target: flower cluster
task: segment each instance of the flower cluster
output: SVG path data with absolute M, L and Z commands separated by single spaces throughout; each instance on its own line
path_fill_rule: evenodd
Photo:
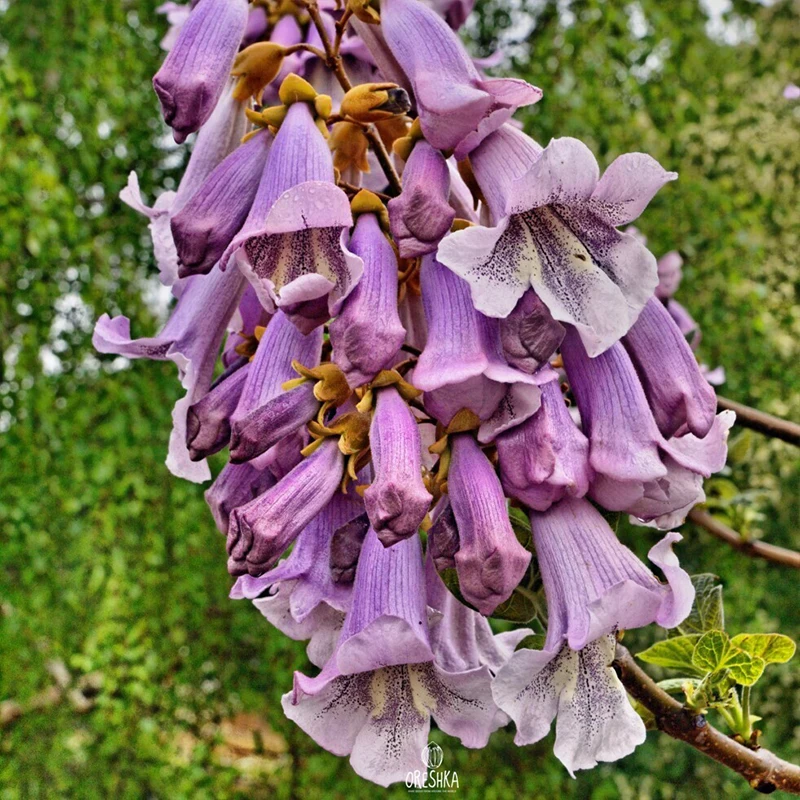
M 158 336 L 133 339 L 127 317 L 99 318 L 93 340 L 100 352 L 175 362 L 186 394 L 174 406 L 167 465 L 175 475 L 200 483 L 211 478 L 206 458 L 227 448 L 228 460 L 205 496 L 226 543 L 233 598 L 247 598 L 286 636 L 306 641 L 316 677 L 299 674 L 283 700 L 284 712 L 324 748 L 349 758 L 357 773 L 383 786 L 419 773 L 431 720 L 468 747 L 483 747 L 494 730 L 514 720 L 518 745 L 539 741 L 556 719 L 555 754 L 571 772 L 624 756 L 644 740 L 644 728 L 610 665 L 618 632 L 654 623 L 671 628 L 687 617 L 693 601 L 693 586 L 671 549 L 682 536 L 669 532 L 648 551 L 656 575 L 617 539 L 601 510 L 625 513 L 648 527 L 671 531 L 703 497 L 703 479 L 724 467 L 731 411 L 716 415 L 716 398 L 685 337 L 692 320 L 672 299 L 679 262 L 658 264 L 630 224 L 674 175 L 642 153 L 622 154 L 602 174 L 591 151 L 577 139 L 559 138 L 542 147 L 514 124 L 514 111 L 541 99 L 541 91 L 521 80 L 486 77 L 486 64 L 469 57 L 455 31 L 470 11 L 470 0 L 298 1 L 199 0 L 188 6 L 164 5 L 173 28 L 163 42 L 169 53 L 153 81 L 165 119 L 178 143 L 197 133 L 180 187 L 146 206 L 133 173 L 121 197 L 148 218 L 160 275 L 177 299 L 171 317 Z M 519 595 L 548 610 L 541 644 L 528 628 L 495 635 L 486 617 L 503 617 Z

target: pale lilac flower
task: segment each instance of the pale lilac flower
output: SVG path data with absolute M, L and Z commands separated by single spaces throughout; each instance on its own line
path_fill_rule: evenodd
M 341 367 L 351 387 L 357 387 L 369 382 L 382 370 L 393 366 L 406 334 L 398 314 L 397 295 L 398 284 L 396 255 L 374 213 L 361 213 L 358 217 L 348 248 L 363 261 L 363 274 L 357 286 L 343 302 L 340 314 L 330 325 L 330 339 L 333 349 L 333 361 Z
M 590 442 L 589 462 L 594 472 L 589 495 L 607 509 L 626 511 L 645 521 L 656 521 L 657 527 L 673 527 L 681 522 L 692 505 L 703 500 L 702 479 L 722 469 L 725 463 L 727 433 L 735 418 L 731 411 L 720 414 L 706 436 L 700 439 L 691 434 L 666 439 L 659 430 L 634 367 L 622 344 L 618 343 L 594 358 L 589 357 L 574 329 L 569 329 L 562 344 L 561 351 L 570 384 L 580 412 L 583 429 Z
M 363 262 L 345 247 L 344 238 L 353 220 L 346 194 L 334 184 L 332 160 L 326 141 L 315 124 L 309 104 L 298 102 L 291 105 L 276 137 L 254 201 L 244 226 L 223 255 L 220 264 L 225 269 L 232 256 L 252 284 L 265 309 L 271 310 L 278 306 L 290 310 L 294 322 L 306 333 L 338 312 L 342 302 L 361 277 Z M 320 303 L 325 316 L 320 320 Z
M 365 541 L 355 581 L 351 605 L 335 651 L 319 675 L 311 679 L 296 672 L 294 690 L 283 697 L 284 712 L 322 746 L 337 755 L 350 755 L 350 763 L 356 773 L 383 786 L 405 779 L 409 771 L 426 769 L 420 755 L 426 744 L 432 716 L 441 730 L 458 737 L 466 747 L 484 747 L 491 732 L 503 722 L 491 697 L 489 669 L 484 666 L 451 673 L 437 664 L 428 631 L 425 582 L 419 538 L 414 536 L 385 549 L 371 530 Z
M 156 8 L 156 13 L 165 15 L 168 23 L 170 27 L 160 43 L 160 47 L 167 52 L 171 50 L 177 41 L 180 30 L 188 18 L 191 11 L 190 3 L 182 4 L 175 2 L 165 2 Z
M 503 356 L 498 323 L 474 310 L 466 282 L 441 265 L 431 254 L 423 258 L 421 273 L 422 298 L 427 322 L 427 342 L 413 373 L 412 384 L 425 392 L 424 404 L 445 426 L 459 409 L 468 408 L 487 424 L 482 432 L 487 440 L 502 427 L 508 427 L 529 417 L 539 406 L 539 385 L 544 376 L 534 376 L 510 367 Z M 513 412 L 510 418 L 506 415 L 495 425 L 491 420 L 502 404 Z
M 639 317 L 622 341 L 636 368 L 659 430 L 667 438 L 686 428 L 701 439 L 708 433 L 715 419 L 717 400 L 714 390 L 702 374 L 694 355 L 680 330 L 663 304 L 657 298 L 650 298 Z
M 171 217 L 171 229 L 178 257 L 180 277 L 209 272 L 217 262 L 247 217 L 258 187 L 260 177 L 264 169 L 272 142 L 272 136 L 267 130 L 258 133 L 231 153 L 213 170 L 186 205 Z
M 656 260 L 638 240 L 616 229 L 638 217 L 660 186 L 678 176 L 665 170 L 649 156 L 639 153 L 625 154 L 614 161 L 600 179 L 597 162 L 587 147 L 576 139 L 564 138 L 552 141 L 527 173 L 509 184 L 502 174 L 472 165 L 485 196 L 507 197 L 498 224 L 493 228 L 474 226 L 449 235 L 439 247 L 438 259 L 470 283 L 475 308 L 492 317 L 507 317 L 527 288 L 531 285 L 555 319 L 576 326 L 591 356 L 602 352 L 626 333 L 657 286 Z M 503 158 L 501 150 L 492 161 Z
M 589 441 L 573 420 L 565 403 L 558 381 L 554 380 L 542 385 L 541 407 L 528 420 L 497 437 L 496 442 L 503 488 L 508 495 L 538 511 L 543 511 L 566 496 L 579 498 L 586 494 L 593 474 L 589 462 Z
M 222 273 L 217 267 L 208 276 L 192 276 L 185 283 L 177 303 L 163 330 L 155 337 L 131 339 L 129 319 L 123 316 L 110 318 L 104 313 L 97 321 L 92 340 L 93 345 L 100 353 L 112 353 L 132 358 L 173 361 L 178 368 L 179 377 L 186 393 L 175 405 L 172 412 L 173 424 L 166 464 L 174 475 L 196 482 L 210 480 L 210 472 L 206 461 L 193 462 L 186 446 L 186 416 L 189 408 L 204 396 L 211 386 L 215 364 L 227 326 L 236 309 L 245 287 L 245 281 L 237 269 Z
M 382 0 L 380 11 L 381 22 L 380 30 L 394 58 L 406 75 L 411 85 L 424 136 L 435 149 L 454 150 L 456 158 L 462 159 L 485 138 L 509 119 L 519 107 L 536 103 L 541 97 L 541 91 L 522 80 L 510 79 L 486 79 L 481 76 L 458 38 L 445 21 L 432 10 L 416 0 Z M 381 68 L 377 53 L 372 50 Z
M 517 731 L 515 742 L 520 745 L 535 743 L 546 735 L 553 719 L 557 716 L 555 754 L 573 775 L 575 770 L 591 768 L 599 761 L 613 761 L 630 753 L 645 737 L 644 724 L 629 704 L 624 689 L 610 666 L 614 657 L 615 631 L 644 626 L 655 622 L 664 627 L 673 628 L 687 616 L 694 600 L 694 587 L 672 551 L 672 544 L 682 538 L 672 532 L 649 551 L 649 557 L 661 570 L 669 583 L 662 585 L 628 548 L 620 543 L 600 513 L 584 500 L 565 499 L 543 513 L 531 513 L 533 537 L 548 604 L 548 627 L 544 650 L 519 649 L 499 672 L 492 687 L 496 703 L 515 720 Z
M 164 120 L 171 127 L 176 142 L 183 142 L 189 134 L 199 129 L 210 117 L 228 82 L 232 65 L 245 31 L 248 13 L 248 3 L 244 0 L 201 0 L 181 27 L 176 41 L 153 80 L 153 85 L 161 103 Z
M 389 546 L 416 533 L 428 510 L 432 497 L 423 484 L 421 442 L 416 419 L 411 410 L 393 385 L 377 390 L 377 403 L 370 430 L 370 443 L 375 475 L 375 480 L 363 495 L 370 522 L 384 546 Z
M 471 434 L 458 434 L 451 437 L 452 459 L 448 475 L 448 491 L 459 534 L 459 551 L 454 555 L 460 590 L 464 598 L 484 615 L 490 615 L 498 605 L 507 600 L 526 572 L 532 556 L 520 544 L 511 526 L 501 484 L 490 463 Z
M 403 172 L 403 190 L 400 196 L 389 201 L 388 208 L 392 234 L 402 258 L 415 258 L 435 251 L 440 241 L 449 231 L 456 214 L 449 204 L 450 173 L 443 155 L 424 140 L 420 140 L 414 146 Z
M 793 83 L 788 83 L 783 91 L 783 95 L 784 99 L 791 100 L 796 100 L 800 99 L 800 87 L 799 87 Z
M 258 577 L 243 575 L 238 578 L 229 595 L 235 599 L 250 598 L 262 614 L 284 634 L 295 640 L 313 640 L 314 644 L 309 646 L 309 658 L 318 666 L 322 667 L 332 651 L 332 646 L 320 661 L 319 655 L 325 648 L 323 642 L 334 644 L 350 602 L 351 585 L 333 582 L 330 568 L 331 544 L 335 531 L 357 516 L 364 508 L 346 495 L 338 493 L 300 533 L 290 555 L 271 570 Z

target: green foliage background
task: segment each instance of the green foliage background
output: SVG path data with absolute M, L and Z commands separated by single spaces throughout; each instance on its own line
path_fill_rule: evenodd
M 174 185 L 183 151 L 166 151 L 149 80 L 158 65 L 163 22 L 154 12 L 157 0 L 0 0 L 0 498 L 0 699 L 27 705 L 52 683 L 45 663 L 61 659 L 75 677 L 100 671 L 104 682 L 92 710 L 80 715 L 68 701 L 29 712 L 0 730 L 0 798 L 406 797 L 404 786 L 385 792 L 356 778 L 346 761 L 329 756 L 284 720 L 278 698 L 291 686 L 291 670 L 309 668 L 302 646 L 272 631 L 249 604 L 229 601 L 223 542 L 203 505 L 201 488 L 172 479 L 163 465 L 172 405 L 179 391 L 172 364 L 137 363 L 115 374 L 116 362 L 91 357 L 90 324 L 102 312 L 130 314 L 135 331 L 149 332 L 158 324 L 142 298 L 155 273 L 145 223 L 116 199 L 132 167 L 148 193 Z M 681 176 L 662 191 L 639 224 L 656 255 L 677 247 L 687 260 L 680 297 L 703 326 L 702 360 L 727 368 L 726 395 L 778 414 L 800 419 L 799 201 L 800 104 L 782 100 L 782 87 L 799 73 L 800 3 L 784 2 L 768 7 L 737 0 L 722 22 L 738 19 L 749 37 L 738 45 L 723 44 L 707 35 L 708 17 L 695 0 L 644 0 L 630 5 L 590 0 L 514 3 L 484 0 L 469 34 L 476 52 L 490 53 L 499 38 L 512 43 L 513 72 L 544 88 L 545 100 L 522 116 L 529 132 L 544 143 L 552 136 L 575 135 L 591 145 L 603 165 L 626 150 L 645 150 Z M 468 752 L 437 731 L 448 769 L 457 769 L 464 798 L 744 798 L 751 793 L 741 779 L 656 732 L 631 758 L 570 779 L 551 755 L 552 741 L 516 749 L 511 731 L 499 731 L 486 751 Z M 739 432 L 733 441 L 731 470 L 708 486 L 714 510 L 749 534 L 798 548 L 800 465 L 791 447 Z M 690 572 L 714 571 L 724 580 L 729 631 L 779 631 L 799 637 L 797 574 L 734 554 L 702 532 L 686 526 L 680 557 Z M 753 693 L 767 745 L 788 759 L 800 760 L 800 673 L 792 663 L 772 669 Z M 286 742 L 252 763 L 227 764 L 219 754 L 219 721 L 243 710 L 260 715 Z M 622 536 L 642 555 L 655 540 L 648 529 L 626 529 Z M 635 651 L 649 645 L 659 633 L 645 630 L 625 637 Z M 59 374 L 42 374 L 41 347 L 60 358 Z

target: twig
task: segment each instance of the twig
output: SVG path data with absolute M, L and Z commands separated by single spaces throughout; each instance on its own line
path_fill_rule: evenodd
M 706 510 L 699 508 L 695 508 L 687 515 L 690 520 L 735 549 L 749 556 L 766 560 L 773 563 L 800 569 L 800 553 L 781 547 L 756 540 L 750 540 L 745 538 L 740 534 L 715 518 Z
M 800 446 L 800 424 L 785 420 L 723 397 L 717 396 L 719 410 L 733 410 L 737 416 L 736 423 L 774 438 L 780 439 L 796 446 Z
M 306 9 L 320 37 L 325 53 L 325 62 L 331 70 L 342 88 L 346 92 L 353 88 L 344 68 L 342 60 L 337 48 L 331 42 L 326 29 L 316 0 L 295 0 Z M 400 179 L 392 163 L 389 155 L 379 135 L 372 125 L 365 129 L 365 134 L 372 147 L 391 188 L 393 194 L 400 194 L 402 187 Z M 336 41 L 340 42 L 341 37 L 337 34 Z
M 656 727 L 671 737 L 685 742 L 706 755 L 741 775 L 755 791 L 767 794 L 777 789 L 796 795 L 800 794 L 800 767 L 783 760 L 764 748 L 750 749 L 722 733 L 709 724 L 704 716 L 694 714 L 661 689 L 655 683 L 635 662 L 632 656 L 624 646 L 618 644 L 613 665 L 629 694 L 654 715 Z
M 301 51 L 309 52 L 321 60 L 326 62 L 327 56 L 323 51 L 312 45 L 305 43 L 297 43 L 299 44 L 292 45 L 285 48 L 285 54 L 289 55 L 290 54 Z

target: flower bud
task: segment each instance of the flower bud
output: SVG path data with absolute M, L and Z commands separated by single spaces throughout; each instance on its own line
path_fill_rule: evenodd
M 333 160 L 334 168 L 344 175 L 353 169 L 363 172 L 370 172 L 370 167 L 367 157 L 369 144 L 362 128 L 354 123 L 343 121 L 335 124 L 329 142 L 330 147 L 333 152 Z
M 239 79 L 233 91 L 234 98 L 242 103 L 252 96 L 258 96 L 264 88 L 276 78 L 282 67 L 285 51 L 281 45 L 270 42 L 258 42 L 241 51 L 235 58 L 231 74 Z
M 279 90 L 279 97 L 282 103 L 287 106 L 297 102 L 306 102 L 313 103 L 317 97 L 317 93 L 312 85 L 295 73 L 290 73 L 283 81 Z
M 406 91 L 393 83 L 369 83 L 356 86 L 347 92 L 341 102 L 340 111 L 342 115 L 363 123 L 369 123 L 381 121 L 399 115 L 405 115 L 410 109 L 410 100 Z

